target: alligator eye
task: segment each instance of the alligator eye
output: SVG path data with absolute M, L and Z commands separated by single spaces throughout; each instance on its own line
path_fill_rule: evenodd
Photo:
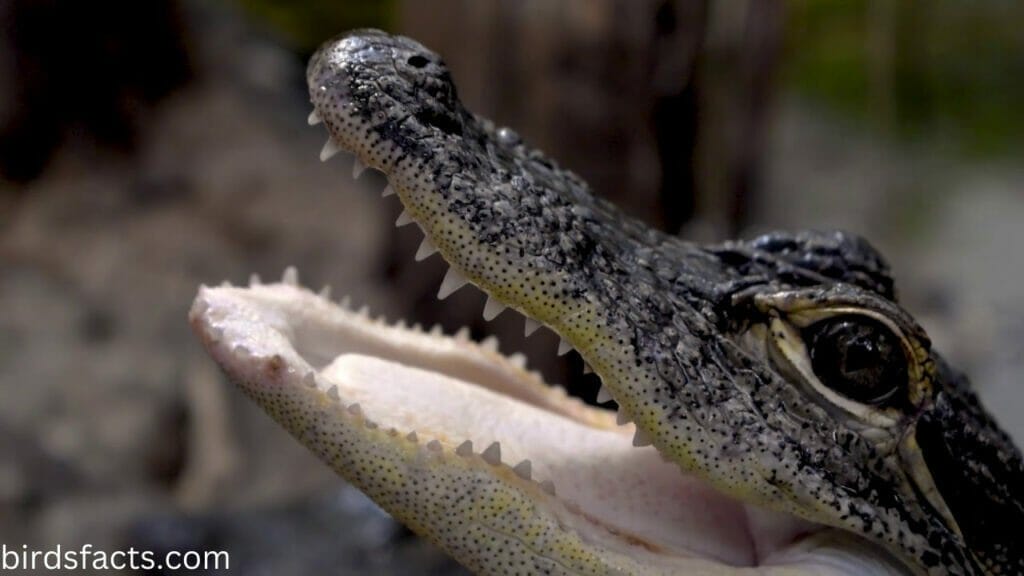
M 881 323 L 866 317 L 851 315 L 844 315 L 820 321 L 805 328 L 803 334 L 814 372 L 823 385 L 844 396 L 863 404 L 876 405 L 887 404 L 908 383 L 908 371 L 906 355 L 897 336 Z

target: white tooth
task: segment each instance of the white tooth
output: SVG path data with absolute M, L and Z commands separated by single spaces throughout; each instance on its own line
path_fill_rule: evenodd
M 313 126 L 321 123 L 322 119 L 319 116 L 315 110 L 310 112 L 307 121 L 308 125 Z
M 358 179 L 362 173 L 366 170 L 365 164 L 357 157 L 356 157 L 353 164 L 352 175 L 353 179 Z
M 492 465 L 497 465 L 501 463 L 501 455 L 500 444 L 495 441 L 485 450 L 480 454 L 484 461 Z
M 420 245 L 415 256 L 415 261 L 421 261 L 432 255 L 438 251 L 429 238 L 425 236 Z
M 430 335 L 435 336 L 443 336 L 443 327 L 439 324 L 434 324 L 429 331 Z
M 527 459 L 521 462 L 514 467 L 513 470 L 519 477 L 526 480 L 530 480 L 532 476 L 532 465 L 531 460 Z
M 338 389 L 336 385 L 332 385 L 327 392 L 327 395 L 331 400 L 338 401 L 340 400 Z
M 453 267 L 449 267 L 438 292 L 438 299 L 443 300 L 460 288 L 468 283 L 467 279 Z
M 351 307 L 351 296 L 345 295 L 339 303 L 342 309 L 349 310 Z
M 613 400 L 612 396 L 610 394 L 604 386 L 601 386 L 597 394 L 596 402 L 599 404 L 604 404 Z
M 325 162 L 334 156 L 343 149 L 337 144 L 334 140 L 329 138 L 322 149 L 320 153 L 320 161 Z
M 384 187 L 384 188 L 381 194 L 382 197 L 387 197 L 395 194 L 395 189 L 394 191 L 393 187 L 389 184 Z
M 485 320 L 490 321 L 497 317 L 500 313 L 506 309 L 506 306 L 492 296 L 488 295 L 486 303 L 483 312 L 483 316 Z
M 418 437 L 415 431 L 411 431 L 405 438 L 411 442 L 416 443 L 418 442 Z
M 527 360 L 526 356 L 520 353 L 514 353 L 508 357 L 508 360 L 515 366 L 521 369 L 525 368 L 527 364 Z
M 491 351 L 497 351 L 499 347 L 499 342 L 496 336 L 491 335 L 481 340 L 480 345 L 483 349 Z
M 528 316 L 524 316 L 524 335 L 528 337 L 541 327 L 541 323 L 534 319 Z
M 584 361 L 582 370 L 584 374 L 593 374 L 594 372 L 592 367 L 586 361 L 585 363 Z
M 455 334 L 454 337 L 457 340 L 466 341 L 470 339 L 470 329 L 466 326 L 461 326 Z
M 356 314 L 365 319 L 370 319 L 370 311 L 369 306 L 364 304 L 365 305 L 361 306 Z
M 347 411 L 354 416 L 358 416 L 362 414 L 361 406 L 357 403 L 353 403 L 352 405 L 348 406 Z
M 620 408 L 616 414 L 616 423 L 620 426 L 625 425 L 631 422 L 630 418 L 625 412 L 625 411 Z
M 307 387 L 312 388 L 317 388 L 316 377 L 315 372 L 309 371 L 303 378 L 303 382 Z
M 652 443 L 647 434 L 638 427 L 635 431 L 634 436 L 632 443 L 634 447 L 642 447 L 651 445 Z
M 250 287 L 262 285 L 261 279 L 259 275 L 254 273 L 250 275 L 249 283 Z
M 407 211 L 403 210 L 402 212 L 396 220 L 395 225 L 397 227 L 401 227 L 413 223 L 414 221 L 408 213 Z
M 426 448 L 431 451 L 438 452 L 442 451 L 442 446 L 438 440 L 434 439 L 427 443 Z
M 456 448 L 455 452 L 458 456 L 467 457 L 473 454 L 473 448 L 472 441 L 466 440 Z
M 231 288 L 232 286 L 232 284 L 227 280 L 225 280 L 221 282 L 220 287 L 225 288 Z
M 282 278 L 282 283 L 292 286 L 296 286 L 298 283 L 298 275 L 297 270 L 294 266 L 290 266 L 285 269 Z
M 555 495 L 555 486 L 551 480 L 546 480 L 540 483 L 541 488 L 550 495 L 553 496 Z
M 331 294 L 331 285 L 324 285 L 320 291 L 319 294 L 320 297 L 325 300 L 330 300 Z
M 571 344 L 567 341 L 563 339 L 560 339 L 558 348 L 557 353 L 560 356 L 564 355 L 573 349 Z

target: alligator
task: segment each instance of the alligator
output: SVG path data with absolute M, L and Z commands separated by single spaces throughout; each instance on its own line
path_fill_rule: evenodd
M 862 238 L 844 232 L 775 232 L 749 240 L 700 245 L 646 227 L 591 193 L 586 183 L 505 128 L 465 110 L 441 57 L 411 39 L 361 29 L 326 42 L 309 61 L 310 124 L 323 124 L 330 133 L 321 160 L 343 150 L 355 155 L 355 173 L 371 166 L 388 178 L 384 195 L 397 195 L 405 209 L 396 224 L 416 224 L 425 235 L 416 259 L 439 253 L 450 267 L 437 295 L 442 298 L 469 283 L 486 293 L 485 319 L 511 308 L 524 315 L 527 335 L 543 325 L 561 337 L 560 353 L 574 348 L 603 383 L 599 403 L 615 400 L 617 411 L 585 404 L 526 369 L 523 356 L 501 354 L 497 342 L 386 322 L 299 286 L 294 268 L 278 283 L 201 288 L 189 315 L 194 331 L 231 380 L 322 460 L 412 530 L 433 541 L 475 573 L 490 574 L 877 574 L 986 575 L 1024 574 L 1024 466 L 1020 452 L 981 405 L 966 377 L 946 364 L 915 320 L 897 304 L 892 276 L 884 258 Z

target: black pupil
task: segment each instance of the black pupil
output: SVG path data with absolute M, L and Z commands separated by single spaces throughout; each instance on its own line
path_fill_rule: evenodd
M 813 324 L 805 330 L 804 337 L 808 347 L 813 370 L 823 384 L 841 395 L 865 404 L 878 405 L 894 403 L 897 392 L 907 384 L 906 356 L 896 336 L 882 324 L 869 318 L 854 316 L 842 316 Z

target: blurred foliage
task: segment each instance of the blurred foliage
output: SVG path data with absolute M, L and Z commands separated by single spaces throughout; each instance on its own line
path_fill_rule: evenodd
M 1024 147 L 1024 65 L 1024 3 L 1008 0 L 801 0 L 788 3 L 784 80 L 802 93 L 820 99 L 845 112 L 903 136 L 918 138 L 950 138 L 964 151 L 974 154 L 1002 154 Z
M 285 37 L 297 51 L 307 54 L 312 53 L 320 43 L 344 31 L 356 28 L 373 27 L 387 29 L 393 28 L 398 1 L 392 0 L 238 0 L 239 4 L 249 13 Z

